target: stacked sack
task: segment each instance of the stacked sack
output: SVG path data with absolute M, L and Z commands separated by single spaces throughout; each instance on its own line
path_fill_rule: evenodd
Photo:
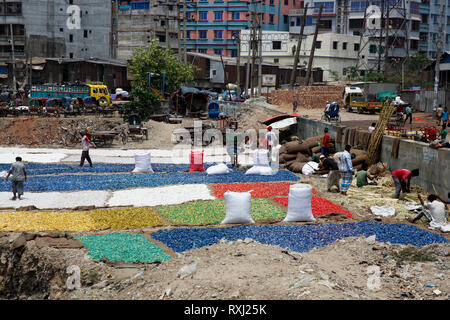
M 321 148 L 319 145 L 319 143 L 323 137 L 323 135 L 317 136 L 308 138 L 304 140 L 300 143 L 297 141 L 293 141 L 283 144 L 279 150 L 279 163 L 284 164 L 287 169 L 293 172 L 297 173 L 301 173 L 303 167 L 307 162 L 311 161 L 311 157 L 313 153 L 320 155 Z M 330 139 L 329 153 L 335 153 L 334 139 Z

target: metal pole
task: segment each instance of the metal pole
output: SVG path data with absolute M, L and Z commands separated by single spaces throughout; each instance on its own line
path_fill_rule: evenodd
M 184 46 L 183 55 L 183 59 L 184 63 L 187 63 L 187 41 L 186 37 L 187 33 L 186 29 L 186 0 L 183 0 L 183 42 Z
M 13 69 L 13 84 L 14 94 L 17 90 L 16 75 L 16 67 L 15 56 L 14 41 L 13 30 L 13 26 L 14 25 L 10 24 L 10 32 L 12 53 Z
M 240 37 L 239 33 L 236 34 L 237 40 L 237 68 L 236 72 L 237 76 L 237 91 L 238 99 L 240 96 Z
M 182 57 L 181 38 L 181 28 L 180 9 L 180 0 L 178 0 L 177 3 L 177 41 L 178 57 L 180 61 L 182 61 Z
M 167 3 L 165 6 L 165 33 L 166 47 L 169 48 L 170 48 L 169 33 L 169 11 Z
M 259 14 L 258 12 L 259 17 L 259 21 L 258 26 L 259 30 L 258 39 L 258 56 L 259 60 L 258 67 L 258 97 L 260 97 L 262 92 L 262 59 L 263 61 L 262 52 L 262 31 L 263 17 L 263 13 L 261 12 L 262 4 L 260 1 L 259 6 Z
M 381 18 L 380 25 L 380 34 L 379 38 L 378 55 L 378 59 L 377 72 L 380 73 L 381 71 L 381 51 L 382 41 L 383 29 L 381 23 L 383 22 L 384 10 L 384 1 L 385 0 L 381 1 L 381 15 L 380 20 Z M 366 9 L 367 11 L 367 6 Z M 385 22 L 386 24 L 386 19 Z
M 437 36 L 437 49 L 436 56 L 435 73 L 434 90 L 434 94 L 433 107 L 435 108 L 437 107 L 438 93 L 439 82 L 440 72 L 440 59 L 441 51 L 443 46 L 442 42 L 441 37 L 443 31 L 442 28 L 442 24 L 444 9 L 444 1 L 440 1 L 440 14 L 438 31 Z
M 384 62 L 384 75 L 386 76 L 387 74 L 389 55 L 388 56 L 389 42 L 389 17 L 390 13 L 389 2 L 387 2 L 386 5 L 387 5 L 386 10 L 385 29 L 385 39 Z
M 318 34 L 318 30 L 320 22 L 320 20 L 323 8 L 323 4 L 321 4 L 319 10 L 318 18 L 317 19 L 315 31 L 312 45 L 309 59 L 307 72 L 306 77 L 306 81 L 305 85 L 308 86 L 310 81 L 312 71 L 312 67 L 314 55 L 315 48 Z
M 251 27 L 249 35 L 248 48 L 248 52 L 246 68 L 246 82 L 245 87 L 246 91 L 245 92 L 245 96 L 249 95 L 248 94 L 249 87 L 250 67 L 250 54 L 251 50 L 252 36 L 253 30 Z
M 299 36 L 296 50 L 295 54 L 294 63 L 293 69 L 291 74 L 290 85 L 291 89 L 294 89 L 295 77 L 298 65 L 300 52 L 303 35 L 308 6 L 308 2 L 305 6 L 302 20 L 300 32 Z

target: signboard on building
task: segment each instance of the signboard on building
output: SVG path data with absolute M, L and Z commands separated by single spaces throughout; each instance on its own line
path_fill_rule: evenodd
M 262 86 L 276 86 L 276 75 L 274 74 L 266 74 L 262 75 Z

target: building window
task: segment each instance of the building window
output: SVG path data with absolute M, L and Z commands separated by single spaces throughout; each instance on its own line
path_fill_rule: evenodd
M 306 18 L 305 25 L 309 26 L 310 24 L 311 26 L 313 21 L 312 16 L 307 16 Z
M 412 2 L 411 0 L 410 7 L 410 13 L 413 14 L 418 14 L 416 15 L 420 14 L 420 4 L 417 2 Z
M 71 59 L 75 56 L 74 55 L 73 53 L 70 53 L 69 56 Z
M 323 5 L 323 8 L 322 13 L 334 13 L 334 2 L 315 2 L 314 5 L 314 12 L 316 15 L 319 11 L 320 6 Z
M 166 38 L 165 35 L 158 35 L 159 42 L 161 43 L 165 43 L 166 42 Z
M 64 29 L 62 28 L 59 29 L 60 32 L 64 32 Z
M 232 49 L 231 52 L 231 57 L 237 57 L 237 49 Z
M 415 20 L 412 20 L 411 23 L 411 31 L 416 32 L 420 31 L 420 22 Z
M 410 40 L 410 48 L 413 50 L 418 50 L 419 43 L 418 40 Z
M 301 25 L 301 20 L 302 18 L 301 17 L 297 17 L 296 20 L 296 25 L 299 26 Z
M 73 36 L 71 33 L 69 36 L 69 42 L 73 42 Z
M 284 0 L 284 5 L 287 6 L 289 5 L 289 0 Z
M 364 19 L 349 19 L 349 28 L 352 29 L 361 29 L 363 26 Z
M 347 69 L 347 68 L 343 68 L 342 73 L 345 77 Z
M 272 5 L 274 5 L 274 0 L 270 0 L 269 4 Z
M 377 53 L 377 46 L 373 44 L 371 46 L 370 44 L 369 51 L 372 55 L 373 54 Z
M 200 20 L 207 20 L 207 11 L 200 11 Z
M 421 22 L 424 23 L 428 23 L 428 19 L 429 15 L 427 14 L 421 14 Z
M 272 41 L 272 49 L 275 50 L 281 50 L 281 41 Z
M 187 30 L 186 33 L 186 38 L 189 39 L 190 39 L 190 30 Z
M 283 15 L 284 23 L 284 24 L 288 24 L 288 21 L 289 19 L 287 15 Z
M 351 2 L 350 11 L 365 11 L 366 7 L 366 1 L 353 1 Z
M 343 50 L 347 50 L 347 42 L 343 42 L 342 48 Z
M 218 55 L 222 55 L 222 49 L 214 49 L 214 54 Z
M 220 30 L 216 31 L 214 31 L 214 35 L 215 39 L 222 39 L 222 33 L 224 33 Z
M 198 52 L 201 53 L 206 54 L 207 53 L 207 49 L 198 49 Z
M 338 41 L 333 41 L 333 49 L 336 50 L 338 49 Z
M 326 30 L 332 29 L 332 20 L 321 20 L 319 25 L 319 29 L 328 29 Z
M 354 51 L 359 51 L 360 48 L 360 44 L 358 43 L 354 43 Z
M 321 49 L 321 41 L 316 41 L 316 45 L 315 48 L 317 49 Z
M 206 39 L 207 37 L 207 31 L 199 31 L 199 38 L 202 39 Z
M 279 59 L 278 58 L 274 58 L 274 63 L 279 63 Z
M 83 34 L 84 38 L 88 38 L 88 30 L 84 30 L 84 36 Z
M 240 20 L 240 12 L 233 12 L 233 20 Z
M 269 23 L 273 24 L 274 22 L 274 15 L 270 14 L 269 17 Z
M 217 20 L 222 20 L 222 11 L 218 12 L 214 12 L 214 19 Z

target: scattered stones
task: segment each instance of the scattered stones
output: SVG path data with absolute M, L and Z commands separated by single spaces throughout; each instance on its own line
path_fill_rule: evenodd
M 19 235 L 11 244 L 11 249 L 14 250 L 15 250 L 24 246 L 25 246 L 27 241 L 24 235 Z
M 196 271 L 197 265 L 197 263 L 192 263 L 194 264 L 187 265 L 182 267 L 179 271 L 178 276 L 180 279 L 184 279 L 188 277 L 192 278 Z

